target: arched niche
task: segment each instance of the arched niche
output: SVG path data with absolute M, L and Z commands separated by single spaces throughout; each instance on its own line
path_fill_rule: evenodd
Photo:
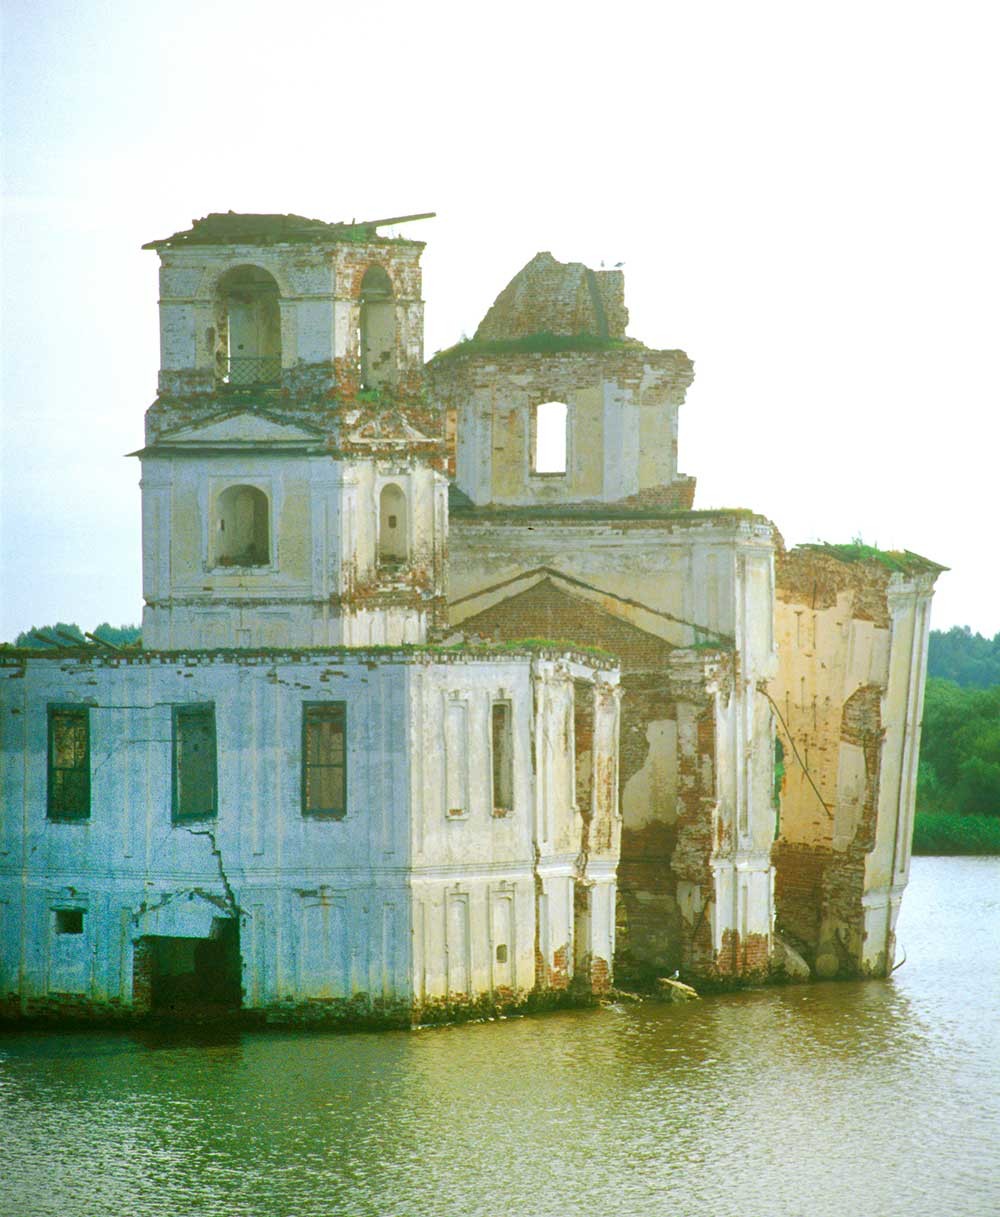
M 280 294 L 277 282 L 267 270 L 253 265 L 233 267 L 219 279 L 216 294 L 216 361 L 219 380 L 235 389 L 271 386 L 279 383 L 282 364 Z
M 376 389 L 393 384 L 396 378 L 396 343 L 395 304 L 391 280 L 383 267 L 373 264 L 366 271 L 362 281 L 360 302 L 359 335 L 360 378 L 362 389 Z
M 234 485 L 227 488 L 218 496 L 215 517 L 215 563 L 220 566 L 265 566 L 270 564 L 270 514 L 268 496 L 258 488 L 247 485 Z
M 405 495 L 399 486 L 392 484 L 386 484 L 380 493 L 378 559 L 380 565 L 396 565 L 406 562 L 408 555 L 407 526 L 407 504 Z
M 538 474 L 566 474 L 568 465 L 568 405 L 554 400 L 537 405 L 534 409 L 532 424 L 532 472 Z

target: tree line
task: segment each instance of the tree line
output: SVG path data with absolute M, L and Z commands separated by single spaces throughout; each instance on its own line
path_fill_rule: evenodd
M 75 623 L 58 622 L 53 625 L 33 627 L 18 634 L 14 642 L 14 646 L 36 649 L 47 649 L 78 645 L 89 645 L 94 637 L 115 646 L 134 646 L 141 643 L 141 628 L 136 625 L 113 626 L 106 622 L 99 625 L 91 632 L 93 638 L 88 638 L 83 630 Z
M 991 641 L 967 627 L 954 627 L 947 631 L 932 631 L 930 635 L 918 781 L 914 853 L 1000 853 L 1000 632 Z

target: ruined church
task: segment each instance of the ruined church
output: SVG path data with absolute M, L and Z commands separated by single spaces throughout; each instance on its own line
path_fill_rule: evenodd
M 238 1009 L 267 1021 L 335 1019 L 396 1025 L 584 998 L 677 972 L 701 986 L 775 977 L 885 975 L 893 963 L 895 922 L 908 873 L 930 601 L 940 566 L 911 553 L 821 544 L 787 550 L 773 523 L 749 510 L 695 509 L 695 479 L 678 468 L 679 414 L 694 368 L 681 350 L 655 350 L 628 336 L 623 274 L 537 255 L 503 289 L 472 338 L 424 362 L 420 241 L 379 231 L 420 217 L 348 223 L 227 212 L 145 246 L 159 255 L 161 366 L 142 445 L 143 645 L 0 647 L 0 1016 L 124 1018 Z

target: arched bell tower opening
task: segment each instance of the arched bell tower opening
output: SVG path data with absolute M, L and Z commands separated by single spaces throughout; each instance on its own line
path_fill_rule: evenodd
M 270 564 L 270 544 L 269 505 L 267 495 L 256 487 L 245 485 L 229 486 L 220 494 L 217 501 L 215 540 L 215 561 L 218 566 L 266 566 Z
M 380 566 L 404 564 L 408 558 L 406 499 L 402 490 L 394 484 L 388 484 L 382 489 L 380 498 L 378 559 Z
M 236 267 L 225 273 L 219 281 L 216 297 L 216 375 L 220 383 L 233 389 L 273 386 L 279 384 L 282 364 L 280 293 L 274 277 L 261 267 L 250 265 Z
M 359 349 L 361 389 L 366 390 L 378 389 L 394 384 L 396 379 L 395 336 L 395 303 L 391 280 L 383 267 L 374 264 L 368 268 L 362 280 L 359 325 Z

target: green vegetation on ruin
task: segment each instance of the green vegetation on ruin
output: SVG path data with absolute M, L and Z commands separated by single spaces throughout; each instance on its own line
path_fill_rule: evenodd
M 893 572 L 904 573 L 915 573 L 921 571 L 946 569 L 926 558 L 907 550 L 884 550 L 864 542 L 858 537 L 847 543 L 838 544 L 823 542 L 803 545 L 799 548 L 807 549 L 826 554 L 842 562 L 851 563 L 874 561 Z
M 564 335 L 543 331 L 517 338 L 500 340 L 464 339 L 452 346 L 436 353 L 430 362 L 434 363 L 465 356 L 514 354 L 521 353 L 548 353 L 615 350 L 638 345 L 634 340 L 608 338 L 586 333 Z

